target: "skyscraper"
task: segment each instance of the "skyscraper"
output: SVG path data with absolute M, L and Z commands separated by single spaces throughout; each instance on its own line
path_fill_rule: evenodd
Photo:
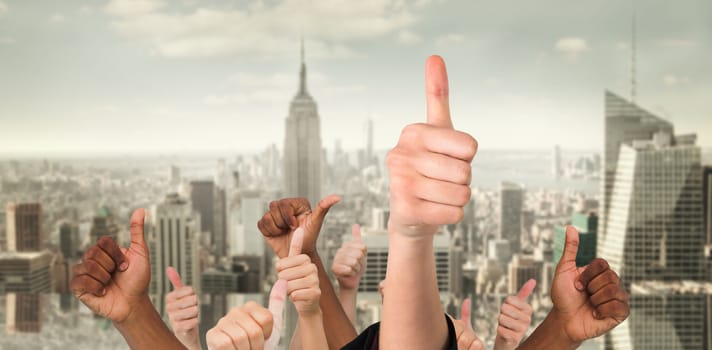
M 552 152 L 552 175 L 556 177 L 557 177 L 561 176 L 563 171 L 561 161 L 561 149 L 559 145 L 555 145 Z
M 6 329 L 8 334 L 19 332 L 31 332 L 36 333 L 40 332 L 42 323 L 42 293 L 50 292 L 52 283 L 50 269 L 52 254 L 47 251 L 42 252 L 6 252 L 0 253 L 0 294 L 6 294 L 5 307 Z
M 703 168 L 703 208 L 705 224 L 706 239 L 705 252 L 705 256 L 707 263 L 707 280 L 712 283 L 712 166 L 708 166 Z
M 524 189 L 520 185 L 510 182 L 505 181 L 500 183 L 500 218 L 499 222 L 500 224 L 499 239 L 503 239 L 510 242 L 510 248 L 512 253 L 519 253 L 521 246 L 521 235 L 522 223 L 521 219 L 524 196 Z
M 7 251 L 28 252 L 39 251 L 43 248 L 42 231 L 42 209 L 40 203 L 25 203 L 19 204 L 9 203 L 6 208 L 6 229 Z
M 529 255 L 514 254 L 508 268 L 508 278 L 509 276 L 508 291 L 509 294 L 516 294 L 523 285 L 530 279 L 536 279 L 540 276 L 541 266 L 541 262 L 535 261 L 534 256 Z
M 60 227 L 59 237 L 60 245 L 60 250 L 64 256 L 68 260 L 72 260 L 80 258 L 78 252 L 79 250 L 79 227 L 76 223 L 64 222 Z
M 703 246 L 705 242 L 702 209 L 702 177 L 700 148 L 694 145 L 696 137 L 689 135 L 674 137 L 665 131 L 654 134 L 653 140 L 637 140 L 621 146 L 614 182 L 611 192 L 609 215 L 604 236 L 599 247 L 599 256 L 607 259 L 612 269 L 618 272 L 626 285 L 643 280 L 702 280 L 704 273 Z
M 114 218 L 110 210 L 106 206 L 102 206 L 97 212 L 93 219 L 93 221 L 90 233 L 90 244 L 93 244 L 99 240 L 102 236 L 108 236 L 118 243 L 119 226 L 115 223 Z
M 150 292 L 154 298 L 154 304 L 161 315 L 165 315 L 165 295 L 172 290 L 170 282 L 166 275 L 165 271 L 168 266 L 174 267 L 181 276 L 184 284 L 192 286 L 200 296 L 200 267 L 198 257 L 200 216 L 192 210 L 190 203 L 176 194 L 168 194 L 163 202 L 154 208 L 154 214 L 150 216 L 154 219 L 149 246 L 151 266 L 151 277 Z
M 320 129 L 320 119 L 317 108 L 317 103 L 307 91 L 306 80 L 306 67 L 304 59 L 304 48 L 302 42 L 301 59 L 301 65 L 299 89 L 290 106 L 289 115 L 286 119 L 286 124 L 284 150 L 284 170 L 283 174 L 284 184 L 284 197 L 306 197 L 312 206 L 316 205 L 321 198 L 321 167 L 322 147 Z
M 597 249 L 598 223 L 598 216 L 593 213 L 588 214 L 580 213 L 573 213 L 571 220 L 571 225 L 575 227 L 579 233 L 579 246 L 576 258 L 576 265 L 580 267 L 588 264 L 596 257 Z M 566 227 L 560 226 L 554 227 L 553 256 L 553 266 L 557 266 L 562 255 L 565 244 L 566 232 Z
M 216 186 L 212 180 L 206 181 L 192 181 L 190 184 L 191 201 L 193 210 L 200 214 L 200 232 L 209 232 L 211 235 L 211 244 L 215 252 L 219 256 L 226 254 L 226 243 L 227 237 L 226 232 L 227 228 L 226 213 L 226 196 L 224 190 Z
M 622 145 L 637 140 L 649 140 L 657 132 L 666 132 L 674 135 L 673 125 L 667 121 L 644 110 L 634 103 L 627 101 L 611 92 L 605 91 L 605 121 L 604 148 L 603 209 L 601 213 L 604 220 L 607 220 L 615 177 L 618 164 L 619 151 Z
M 635 282 L 631 287 L 629 300 L 631 311 L 629 318 L 611 331 L 609 337 L 608 347 L 615 349 L 675 350 L 692 349 L 709 349 L 712 345 L 712 284 L 689 281 L 666 282 L 656 281 Z

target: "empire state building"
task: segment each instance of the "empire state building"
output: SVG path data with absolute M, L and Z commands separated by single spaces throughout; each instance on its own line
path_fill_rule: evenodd
M 301 54 L 301 65 L 299 89 L 290 106 L 289 115 L 286 120 L 286 126 L 284 150 L 284 196 L 289 197 L 306 197 L 312 206 L 317 205 L 321 195 L 321 158 L 322 154 L 320 130 L 320 119 L 318 114 L 316 102 L 307 91 L 306 80 L 306 66 L 304 60 L 304 46 L 302 41 Z

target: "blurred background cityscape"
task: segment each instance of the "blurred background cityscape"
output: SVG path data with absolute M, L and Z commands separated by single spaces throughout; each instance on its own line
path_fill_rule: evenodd
M 109 235 L 125 246 L 129 242 L 128 219 L 135 207 L 150 209 L 146 230 L 151 254 L 151 293 L 156 309 L 165 317 L 164 295 L 171 290 L 164 268 L 173 265 L 200 296 L 200 325 L 203 336 L 230 308 L 252 300 L 264 303 L 275 277 L 274 256 L 255 225 L 273 199 L 306 196 L 314 206 L 325 195 L 337 192 L 343 199 L 328 215 L 317 246 L 328 267 L 355 222 L 361 225 L 368 251 L 366 271 L 359 286 L 357 328 L 361 330 L 380 319 L 381 303 L 377 285 L 385 276 L 387 256 L 388 176 L 383 159 L 405 124 L 423 121 L 422 64 L 429 53 L 441 53 L 449 63 L 454 124 L 479 139 L 481 148 L 473 163 L 472 197 L 462 223 L 442 228 L 434 243 L 441 301 L 447 312 L 457 316 L 463 298 L 473 299 L 473 322 L 478 335 L 491 347 L 501 302 L 531 277 L 539 282 L 530 301 L 534 309 L 532 330 L 552 308 L 549 293 L 553 272 L 563 249 L 565 224 L 580 230 L 579 266 L 601 256 L 620 274 L 631 297 L 631 317 L 611 332 L 582 346 L 591 349 L 712 349 L 712 104 L 712 68 L 702 59 L 712 52 L 712 4 L 704 1 L 625 3 L 570 4 L 551 0 L 538 5 L 504 1 L 493 4 L 465 1 L 378 1 L 362 3 L 334 1 L 167 2 L 148 0 L 45 4 L 0 0 L 0 349 L 45 349 L 68 346 L 78 349 L 123 349 L 127 347 L 111 323 L 95 316 L 70 294 L 71 267 L 99 237 Z M 293 331 L 295 314 L 288 315 L 286 333 Z

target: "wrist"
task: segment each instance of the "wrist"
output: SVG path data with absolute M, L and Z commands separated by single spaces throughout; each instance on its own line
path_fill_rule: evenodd
M 140 328 L 143 323 L 148 319 L 157 317 L 160 318 L 154 308 L 149 296 L 147 294 L 143 294 L 134 302 L 129 304 L 131 305 L 129 313 L 124 319 L 112 321 L 117 329 L 122 330 L 128 330 L 135 326 Z
M 355 288 L 344 286 L 339 281 L 339 294 L 343 296 L 348 297 L 355 296 L 357 293 L 357 288 Z
M 310 322 L 318 320 L 320 321 L 322 318 L 321 308 L 317 307 L 313 310 L 309 310 L 301 311 L 299 313 L 299 318 L 304 320 L 305 321 Z
M 547 316 L 537 330 L 541 329 L 542 334 L 546 334 L 546 343 L 553 344 L 548 348 L 565 349 L 576 349 L 581 345 L 581 341 L 576 341 L 571 338 L 566 331 L 566 320 L 560 312 L 554 307 Z

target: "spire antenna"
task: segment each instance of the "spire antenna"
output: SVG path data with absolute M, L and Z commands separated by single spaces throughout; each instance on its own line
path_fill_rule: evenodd
M 636 96 L 637 92 L 636 70 L 636 52 L 637 48 L 636 35 L 636 19 L 635 2 L 636 1 L 632 0 L 633 12 L 632 16 L 631 39 L 631 103 L 635 104 Z

